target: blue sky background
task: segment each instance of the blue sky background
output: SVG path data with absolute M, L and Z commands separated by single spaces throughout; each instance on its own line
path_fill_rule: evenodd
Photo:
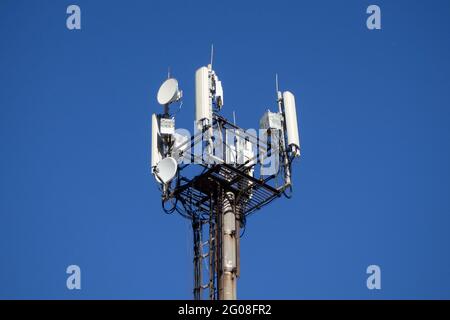
M 268 107 L 274 108 L 274 74 L 278 72 L 282 89 L 296 93 L 303 155 L 294 166 L 294 198 L 280 199 L 249 218 L 246 233 L 241 242 L 241 278 L 238 284 L 238 298 L 308 299 L 313 298 L 450 298 L 450 1 L 438 1 L 190 1 L 32 1 L 0 0 L 0 298 L 93 298 L 192 299 L 191 231 L 189 222 L 176 215 L 166 216 L 160 208 L 160 195 L 149 171 L 151 113 L 161 111 L 155 95 L 170 66 L 184 91 L 184 105 L 177 118 L 177 127 L 192 128 L 194 101 L 194 71 L 209 61 L 210 43 L 215 45 L 215 68 L 224 84 L 225 100 L 224 115 L 228 117 L 236 109 L 238 122 L 243 127 L 257 127 L 260 116 Z M 70 263 L 82 267 L 82 291 L 67 291 L 65 270 Z M 66 27 L 66 7 L 75 2 L 82 10 L 82 31 L 69 31 Z M 366 28 L 366 7 L 372 3 L 382 7 L 382 30 L 370 31 Z M 382 291 L 366 289 L 366 267 L 371 264 L 381 265 Z

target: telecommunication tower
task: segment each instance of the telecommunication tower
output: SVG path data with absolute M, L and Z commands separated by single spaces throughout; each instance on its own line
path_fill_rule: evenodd
M 158 91 L 157 100 L 163 107 L 163 113 L 152 115 L 151 171 L 158 183 L 162 194 L 162 208 L 167 213 L 177 213 L 191 221 L 193 230 L 194 274 L 194 299 L 229 300 L 237 299 L 237 280 L 240 275 L 240 239 L 245 227 L 248 216 L 274 200 L 283 196 L 290 198 L 292 190 L 291 167 L 294 158 L 300 157 L 300 142 L 298 130 L 295 97 L 290 91 L 280 92 L 278 86 L 278 77 L 276 77 L 276 94 L 277 112 L 266 111 L 260 120 L 258 130 L 245 130 L 221 116 L 220 112 L 224 104 L 224 97 L 222 83 L 212 67 L 212 53 L 211 63 L 198 69 L 195 73 L 195 128 L 193 136 L 183 130 L 175 130 L 175 117 L 170 112 L 170 105 L 178 102 L 181 106 L 182 92 L 178 86 L 178 81 L 169 75 Z

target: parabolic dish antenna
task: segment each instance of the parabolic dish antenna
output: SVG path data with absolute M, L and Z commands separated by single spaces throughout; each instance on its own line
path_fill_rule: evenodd
M 159 104 L 164 105 L 169 104 L 180 99 L 182 94 L 180 90 L 178 88 L 178 82 L 177 80 L 173 78 L 169 78 L 162 84 L 157 94 L 157 99 Z
M 175 176 L 177 172 L 177 162 L 174 158 L 170 157 L 168 157 L 163 159 L 157 164 L 155 172 L 156 172 L 156 177 L 158 181 L 164 184 L 169 183 Z

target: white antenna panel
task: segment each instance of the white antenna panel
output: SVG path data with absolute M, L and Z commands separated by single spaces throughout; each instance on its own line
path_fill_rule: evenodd
M 240 151 L 243 149 L 240 146 L 241 142 L 239 137 L 235 137 L 236 141 L 235 143 L 227 143 L 225 151 L 225 160 L 227 164 L 235 164 L 242 163 L 242 160 L 240 163 Z
M 209 71 L 207 67 L 200 67 L 196 72 L 195 78 L 196 96 L 196 122 L 197 124 L 201 123 L 204 119 L 208 119 L 209 123 L 211 123 L 212 113 L 212 109 L 210 93 L 210 88 Z
M 215 83 L 215 90 L 216 102 L 219 109 L 221 109 L 222 108 L 224 103 L 223 90 L 222 84 L 220 80 L 216 80 Z
M 296 107 L 295 98 L 293 94 L 286 90 L 283 94 L 285 117 L 287 134 L 288 146 L 295 145 L 299 150 L 300 145 L 298 129 L 297 120 Z
M 254 148 L 253 142 L 252 144 L 249 140 L 244 140 L 244 152 L 243 150 L 244 162 L 250 161 L 249 162 L 246 166 L 249 167 L 257 163 L 256 162 L 254 159 L 255 155 Z M 252 172 L 253 174 L 253 169 Z
M 159 126 L 159 122 L 158 118 L 156 114 L 152 114 L 152 131 L 151 152 L 151 162 L 152 174 L 154 169 L 158 163 L 162 158 L 160 147 L 161 147 L 160 134 Z

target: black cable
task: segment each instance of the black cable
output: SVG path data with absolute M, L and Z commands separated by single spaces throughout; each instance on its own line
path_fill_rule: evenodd
M 167 214 L 172 214 L 175 210 L 177 204 L 177 200 L 176 199 L 175 203 L 172 208 L 168 209 L 165 206 L 165 202 L 163 198 L 162 201 L 162 207 L 163 211 Z

